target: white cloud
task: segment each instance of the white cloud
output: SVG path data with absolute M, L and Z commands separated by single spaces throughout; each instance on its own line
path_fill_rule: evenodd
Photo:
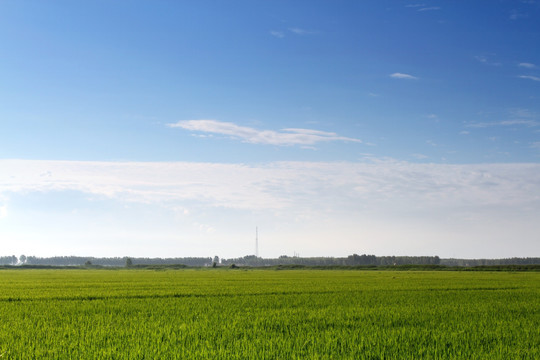
M 522 75 L 518 76 L 519 78 L 532 80 L 536 81 L 540 81 L 540 77 L 527 75 Z
M 422 3 L 417 3 L 415 4 L 411 4 L 405 5 L 405 7 L 410 8 L 416 8 L 416 11 L 422 12 L 423 11 L 431 11 L 440 10 L 441 8 L 442 7 L 434 6 L 427 6 L 426 4 Z
M 248 127 L 237 125 L 233 123 L 214 120 L 185 120 L 172 124 L 168 124 L 169 127 L 186 129 L 192 131 L 216 134 L 227 135 L 247 143 L 258 144 L 264 144 L 285 146 L 300 145 L 313 145 L 320 142 L 339 141 L 362 142 L 358 139 L 340 136 L 335 133 L 309 129 L 287 128 L 280 131 L 268 130 L 260 130 Z
M 538 118 L 538 114 L 527 109 L 521 108 L 516 108 L 514 109 L 510 109 L 509 111 L 509 115 L 513 118 Z
M 286 29 L 291 33 L 301 36 L 315 34 L 319 33 L 317 32 L 319 31 L 308 30 L 296 27 Z M 282 30 L 272 30 L 274 31 L 270 31 L 270 34 L 275 37 L 279 38 L 283 38 L 286 36 L 286 32 Z
M 297 35 L 306 35 L 315 34 L 318 32 L 316 31 L 308 30 L 300 28 L 295 27 L 293 28 L 289 28 L 288 30 Z
M 537 114 L 527 109 L 522 109 L 519 108 L 515 109 L 511 109 L 506 112 L 508 112 L 507 116 L 511 119 L 498 121 L 488 122 L 484 122 L 470 123 L 465 126 L 471 128 L 483 128 L 499 126 L 516 126 L 535 127 L 540 126 L 540 122 L 536 120 L 539 116 Z
M 446 256 L 456 249 L 461 256 L 521 256 L 539 250 L 535 236 L 540 229 L 536 220 L 540 207 L 540 164 L 479 164 L 463 165 L 421 164 L 375 159 L 370 162 L 276 162 L 256 165 L 172 162 L 90 162 L 66 161 L 0 160 L 0 192 L 16 203 L 21 198 L 29 199 L 37 193 L 46 194 L 52 199 L 61 194 L 87 194 L 88 206 L 95 207 L 106 200 L 135 209 L 145 209 L 142 213 L 133 211 L 123 215 L 108 208 L 98 208 L 105 213 L 98 219 L 84 215 L 84 203 L 78 203 L 81 215 L 69 213 L 67 218 L 50 215 L 47 208 L 10 234 L 5 227 L 0 227 L 0 237 L 17 239 L 26 237 L 40 239 L 28 244 L 25 251 L 41 251 L 52 254 L 79 246 L 77 254 L 95 250 L 96 244 L 88 239 L 99 239 L 101 248 L 116 256 L 125 255 L 126 248 L 141 254 L 192 254 L 230 256 L 244 254 L 251 249 L 251 231 L 246 242 L 237 236 L 248 227 L 264 221 L 263 243 L 273 256 L 299 249 L 305 256 L 348 254 L 358 251 L 379 254 L 436 254 Z M 62 236 L 67 239 L 63 244 L 54 240 Z M 23 251 L 13 245 L 8 252 Z
M 274 209 L 323 203 L 332 198 L 341 202 L 350 202 L 353 207 L 362 199 L 374 207 L 381 199 L 415 199 L 423 203 L 429 202 L 433 206 L 447 207 L 451 204 L 476 205 L 528 202 L 540 199 L 540 164 L 494 164 L 472 165 L 419 164 L 391 161 L 377 161 L 370 163 L 340 162 L 276 162 L 254 166 L 235 164 L 169 162 L 90 162 L 68 161 L 0 160 L 0 194 L 61 191 L 76 191 L 108 197 L 131 202 L 149 203 L 188 200 L 225 208 Z M 49 170 L 51 175 L 45 178 L 39 175 Z M 185 209 L 176 204 L 174 209 Z
M 517 20 L 521 18 L 527 18 L 528 16 L 528 14 L 523 13 L 518 10 L 512 10 L 510 14 L 510 19 L 513 20 Z
M 532 69 L 536 68 L 535 64 L 522 62 L 523 63 L 519 63 L 518 66 L 521 67 Z
M 412 79 L 410 80 L 419 79 L 416 77 L 408 74 L 400 73 L 394 73 L 388 76 L 398 79 Z
M 517 119 L 513 120 L 509 120 L 501 121 L 500 120 L 499 125 L 506 126 L 525 125 L 523 126 L 534 127 L 540 125 L 537 121 L 531 120 L 522 120 Z
M 434 121 L 435 122 L 440 122 L 439 116 L 436 114 L 427 114 L 429 115 L 425 115 L 425 117 Z
M 270 34 L 275 37 L 280 38 L 284 38 L 285 36 L 284 32 L 280 31 L 270 31 Z
M 483 63 L 487 63 L 487 58 L 484 56 L 475 56 L 474 58 L 478 61 Z
M 418 11 L 430 11 L 439 10 L 442 8 L 434 6 L 432 7 L 424 7 L 417 10 Z
M 478 55 L 480 56 L 474 56 L 474 59 L 482 63 L 493 66 L 501 66 L 503 65 L 499 62 L 494 62 L 490 61 L 487 57 L 483 55 Z

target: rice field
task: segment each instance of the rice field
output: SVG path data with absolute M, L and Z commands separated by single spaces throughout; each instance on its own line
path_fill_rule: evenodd
M 222 269 L 153 271 L 149 270 L 0 270 L 0 359 L 338 359 L 540 359 L 540 272 L 373 271 L 313 270 L 234 270 Z

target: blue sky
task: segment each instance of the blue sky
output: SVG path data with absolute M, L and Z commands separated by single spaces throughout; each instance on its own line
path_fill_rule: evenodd
M 230 1 L 175 2 L 171 1 L 3 1 L 0 5 L 0 236 L 5 255 L 186 256 L 240 256 L 254 253 L 254 228 L 260 226 L 260 255 L 342 256 L 354 253 L 475 257 L 540 256 L 539 226 L 535 220 L 540 204 L 540 1 L 425 1 Z

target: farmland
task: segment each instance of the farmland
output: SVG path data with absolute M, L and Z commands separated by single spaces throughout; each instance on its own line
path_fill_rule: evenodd
M 397 359 L 441 358 L 494 359 L 540 359 L 540 272 L 373 271 L 263 270 L 193 269 L 160 271 L 142 270 L 27 270 L 0 270 L 0 359 L 229 359 Z

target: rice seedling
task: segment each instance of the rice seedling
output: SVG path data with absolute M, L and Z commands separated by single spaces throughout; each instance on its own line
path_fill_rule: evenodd
M 408 358 L 531 359 L 540 358 L 540 273 L 480 272 L 432 272 L 320 271 L 298 270 L 291 271 L 231 270 L 216 269 L 160 271 L 136 270 L 32 270 L 0 272 L 0 353 L 3 359 L 150 359 L 156 358 L 179 359 L 306 359 L 395 359 Z

